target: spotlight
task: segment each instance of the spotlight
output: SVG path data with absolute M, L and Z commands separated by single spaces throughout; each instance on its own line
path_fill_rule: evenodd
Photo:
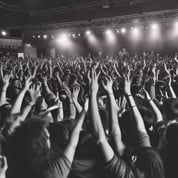
M 161 39 L 161 34 L 159 26 L 157 23 L 155 23 L 151 25 L 150 34 L 150 40 L 152 41 Z
M 125 34 L 126 33 L 126 29 L 124 28 L 122 28 L 121 31 L 122 34 Z
M 87 36 L 91 34 L 91 31 L 87 30 L 86 33 Z
M 40 34 L 39 36 L 38 34 L 38 38 L 41 38 Z
M 137 42 L 139 39 L 140 41 L 141 35 L 139 28 L 135 27 L 132 27 L 131 34 L 131 40 L 132 38 L 134 42 Z
M 106 33 L 106 38 L 107 42 L 109 45 L 114 44 L 115 44 L 116 40 L 116 37 L 114 33 L 112 32 L 114 31 L 108 30 L 104 33 Z
M 7 32 L 5 31 L 3 31 L 1 32 L 2 36 L 6 36 L 7 34 Z
M 79 38 L 81 36 L 79 32 L 78 34 Z
M 117 29 L 116 32 L 119 33 L 120 33 L 119 29 Z
M 178 22 L 175 22 L 175 28 L 178 29 Z
M 33 38 L 35 38 L 35 35 L 33 35 Z
M 151 25 L 151 28 L 154 30 L 158 29 L 158 24 L 155 23 Z
M 133 26 L 132 31 L 134 34 L 138 34 L 139 31 L 138 28 L 134 27 Z
M 63 33 L 59 35 L 57 39 L 57 42 L 59 46 L 60 47 L 64 49 L 69 49 L 71 46 L 71 42 L 67 33 Z
M 109 35 L 107 36 L 112 35 L 112 31 L 108 29 L 107 31 L 106 29 L 106 35 Z
M 75 38 L 76 38 L 76 36 L 73 32 L 72 37 Z
M 42 36 L 44 37 L 42 38 L 47 39 L 47 35 L 46 34 Z

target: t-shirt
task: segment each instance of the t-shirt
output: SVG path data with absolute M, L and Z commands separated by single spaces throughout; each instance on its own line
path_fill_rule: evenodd
M 98 160 L 94 159 L 90 158 L 92 159 L 75 159 L 72 165 L 72 170 L 71 170 L 69 178 L 100 178 L 101 176 L 100 174 L 102 169 L 100 168 L 102 167 L 100 162 Z
M 71 169 L 71 163 L 65 155 L 63 155 L 59 157 L 58 158 L 53 160 L 49 163 L 48 163 L 43 172 L 42 178 L 67 178 Z
M 122 159 L 118 157 L 115 154 L 114 156 L 109 162 L 108 161 L 104 167 L 106 171 L 107 176 L 105 177 L 114 178 L 136 178 L 133 171 L 132 166 L 127 163 Z
M 141 176 L 141 172 L 134 166 L 130 163 L 125 161 L 125 160 L 121 158 L 116 155 L 114 155 L 114 156 L 110 161 L 106 163 L 105 167 L 104 167 L 107 172 L 105 172 L 109 175 L 106 177 L 113 178 L 135 178 L 139 177 L 140 174 Z M 137 146 L 140 147 L 150 147 L 150 142 L 148 134 L 144 132 L 138 132 L 137 135 Z

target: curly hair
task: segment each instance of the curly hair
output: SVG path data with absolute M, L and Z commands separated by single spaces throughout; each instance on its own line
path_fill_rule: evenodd
M 13 162 L 15 163 L 16 170 L 20 170 L 20 175 L 23 175 L 22 171 L 23 172 L 27 175 L 29 171 L 32 172 L 38 172 L 50 159 L 50 150 L 47 144 L 47 135 L 45 131 L 45 129 L 47 126 L 45 122 L 40 120 L 35 119 L 31 119 L 27 121 L 26 121 L 20 126 L 18 127 L 12 136 L 10 143 L 11 144 L 10 149 L 11 147 L 10 153 L 12 161 Z

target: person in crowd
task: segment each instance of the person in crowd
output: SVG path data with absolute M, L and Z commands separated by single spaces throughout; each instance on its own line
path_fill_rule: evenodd
M 23 177 L 36 178 L 54 177 L 87 178 L 113 177 L 164 178 L 177 177 L 177 136 L 177 123 L 178 113 L 177 106 L 178 62 L 177 55 L 173 56 L 162 56 L 152 52 L 132 55 L 125 49 L 116 56 L 83 57 L 79 56 L 70 58 L 63 56 L 55 58 L 46 59 L 30 58 L 20 59 L 8 57 L 0 58 L 0 153 L 2 156 L 0 175 L 4 178 L 7 170 L 7 178 Z

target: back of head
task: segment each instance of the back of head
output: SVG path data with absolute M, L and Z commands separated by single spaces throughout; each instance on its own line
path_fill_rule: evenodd
M 178 118 L 178 99 L 171 98 L 163 100 L 163 106 L 164 112 L 166 116 L 166 121 L 168 121 L 173 120 Z
M 175 154 L 175 150 L 178 154 L 178 123 L 172 123 L 174 124 L 170 124 L 167 129 L 166 134 L 166 138 L 168 145 L 169 151 L 170 149 L 172 153 L 172 150 Z
M 49 147 L 47 143 L 47 135 L 45 131 L 46 125 L 46 123 L 40 120 L 36 119 L 30 119 L 21 124 L 16 130 L 12 136 L 10 142 L 10 154 L 12 162 L 12 163 L 16 164 L 14 165 L 16 169 L 15 171 L 21 173 L 19 174 L 23 175 L 24 171 L 32 171 L 36 172 L 47 162 L 49 154 Z
M 137 159 L 135 163 L 135 165 L 140 171 L 144 173 L 144 177 L 147 178 L 164 178 L 164 168 L 163 163 L 159 154 L 153 148 L 147 147 L 143 147 L 145 148 L 140 148 L 136 151 Z

